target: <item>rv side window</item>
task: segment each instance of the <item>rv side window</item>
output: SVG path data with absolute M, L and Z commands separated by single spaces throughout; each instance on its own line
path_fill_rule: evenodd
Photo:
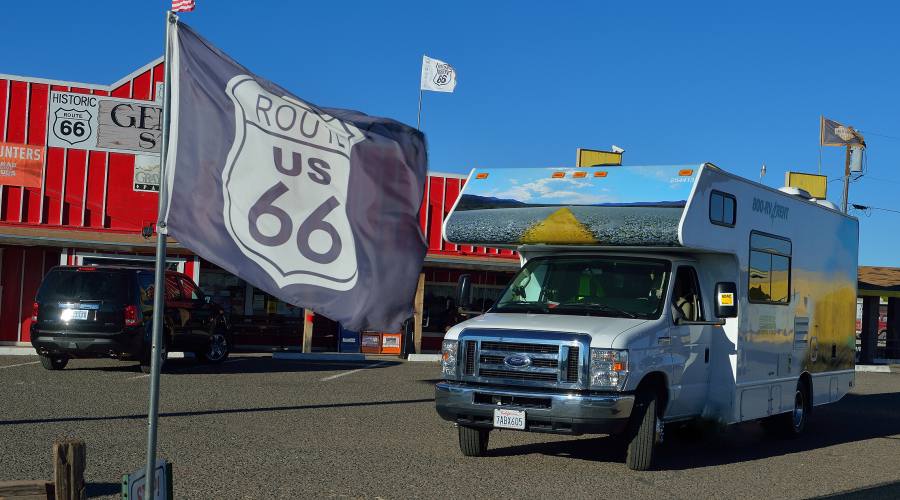
M 735 225 L 736 217 L 736 200 L 733 195 L 717 191 L 712 191 L 710 198 L 710 221 L 714 224 L 732 227 Z
M 753 231 L 750 238 L 749 282 L 748 298 L 751 303 L 788 304 L 790 300 L 791 257 L 792 247 L 790 240 Z

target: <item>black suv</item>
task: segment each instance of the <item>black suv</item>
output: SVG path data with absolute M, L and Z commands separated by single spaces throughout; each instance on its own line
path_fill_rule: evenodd
M 144 373 L 149 372 L 154 290 L 154 270 L 129 267 L 99 266 L 84 267 L 61 266 L 51 269 L 42 282 L 33 305 L 31 333 L 31 341 L 45 369 L 62 370 L 71 358 L 90 358 L 109 357 L 124 360 L 138 360 Z M 161 349 L 163 362 L 170 350 L 193 352 L 203 361 L 218 363 L 227 359 L 232 341 L 229 323 L 222 309 L 207 299 L 192 280 L 183 274 L 169 271 L 166 275 L 164 344 Z

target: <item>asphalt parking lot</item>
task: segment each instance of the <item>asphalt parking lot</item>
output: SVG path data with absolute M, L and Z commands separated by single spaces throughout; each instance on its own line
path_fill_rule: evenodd
M 214 368 L 190 360 L 173 360 L 162 378 L 159 454 L 174 463 L 176 498 L 487 498 L 607 497 L 628 498 L 805 498 L 851 492 L 849 498 L 896 498 L 900 495 L 900 374 L 858 374 L 856 390 L 838 404 L 816 410 L 805 437 L 787 442 L 769 438 L 754 424 L 744 424 L 719 435 L 670 430 L 659 455 L 658 470 L 642 473 L 628 471 L 607 437 L 566 437 L 511 432 L 492 432 L 490 456 L 474 459 L 459 455 L 455 429 L 434 414 L 432 386 L 438 375 L 437 364 L 381 360 L 351 363 L 284 361 L 244 354 Z M 51 478 L 50 446 L 54 438 L 71 434 L 87 441 L 89 497 L 116 497 L 120 475 L 143 466 L 148 380 L 135 365 L 103 360 L 75 360 L 62 372 L 46 372 L 34 357 L 0 355 L 0 480 Z

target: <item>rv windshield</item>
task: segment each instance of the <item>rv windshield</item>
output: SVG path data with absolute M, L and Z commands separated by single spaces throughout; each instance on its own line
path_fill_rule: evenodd
M 560 314 L 619 317 L 649 319 L 658 318 L 662 311 L 670 264 L 664 261 L 618 257 L 577 256 L 535 258 L 529 261 L 518 273 L 490 312 Z

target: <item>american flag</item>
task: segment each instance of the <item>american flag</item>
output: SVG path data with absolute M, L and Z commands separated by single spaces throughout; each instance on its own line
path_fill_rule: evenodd
M 173 12 L 186 12 L 193 11 L 195 7 L 195 0 L 173 0 L 171 10 Z

